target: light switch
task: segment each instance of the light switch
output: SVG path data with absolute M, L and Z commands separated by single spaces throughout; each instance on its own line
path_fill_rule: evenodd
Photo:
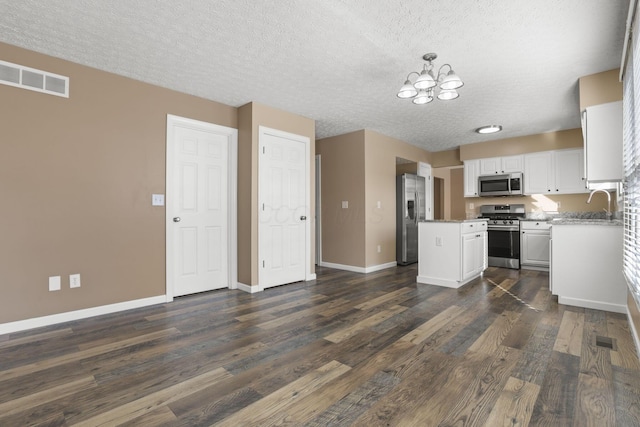
M 377 209 L 381 209 L 381 201 L 377 201 Z
M 164 206 L 164 194 L 153 194 L 152 197 L 152 206 Z
M 342 207 L 343 209 L 347 209 L 348 207 L 348 201 L 342 201 Z

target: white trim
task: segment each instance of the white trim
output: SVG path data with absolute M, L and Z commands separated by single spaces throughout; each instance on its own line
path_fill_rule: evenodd
M 310 273 L 312 274 L 309 274 L 307 281 L 312 281 L 317 279 L 317 275 L 314 273 Z
M 166 148 L 165 217 L 166 294 L 167 302 L 173 301 L 174 291 L 174 285 L 173 281 L 174 275 L 172 259 L 173 235 L 171 226 L 174 206 L 172 198 L 174 175 L 172 156 L 174 151 L 174 127 L 179 126 L 207 132 L 211 131 L 224 133 L 229 137 L 228 156 L 228 213 L 228 225 L 229 229 L 228 242 L 228 289 L 237 289 L 237 183 L 238 133 L 237 129 L 206 122 L 191 119 L 168 114 L 167 119 Z
M 108 314 L 165 303 L 166 299 L 165 295 L 150 297 L 141 299 L 112 304 L 51 315 L 0 324 L 0 335 L 9 333 L 13 333 L 25 330 L 78 320 L 96 316 Z
M 311 168 L 310 149 L 311 141 L 309 137 L 295 134 L 263 126 L 258 126 L 258 142 L 259 150 L 262 145 L 263 135 L 269 134 L 276 137 L 290 139 L 304 144 L 305 148 L 305 181 L 304 185 L 305 191 L 305 215 L 308 219 L 312 217 L 310 211 L 311 203 L 311 177 L 310 179 Z M 312 221 L 308 220 L 305 223 L 305 261 L 306 265 L 304 281 L 310 281 L 314 275 L 312 272 L 315 261 L 311 259 L 311 225 Z M 261 233 L 260 223 L 258 226 L 258 258 L 257 262 L 261 264 L 263 259 L 265 258 L 262 254 L 264 250 L 264 239 Z M 260 160 L 258 160 L 258 200 L 261 205 L 262 183 L 260 179 Z M 263 285 L 263 269 L 259 267 L 258 272 L 258 282 L 260 287 L 265 288 Z
M 347 271 L 366 274 L 397 266 L 397 262 L 393 261 L 388 263 L 374 266 L 366 267 L 362 267 L 347 265 L 326 262 L 322 262 L 319 264 L 321 267 L 325 267 L 337 269 Z
M 561 304 L 580 307 L 594 309 L 619 313 L 627 313 L 627 306 L 624 304 L 616 304 L 606 303 L 598 301 L 588 300 L 558 296 L 558 303 Z
M 631 334 L 635 345 L 636 355 L 636 356 L 640 355 L 640 339 L 638 335 L 638 332 L 635 327 L 631 313 L 628 308 L 628 305 L 627 308 L 626 312 L 627 316 L 627 319 L 631 329 Z M 635 299 L 634 298 L 633 303 L 635 303 Z
M 243 283 L 237 282 L 237 289 L 248 293 L 256 293 L 264 291 L 264 288 L 261 286 L 251 286 Z
M 632 45 L 634 25 L 635 16 L 637 8 L 638 0 L 630 0 L 624 38 L 621 62 L 619 76 L 619 80 L 623 81 L 625 71 L 630 49 L 632 49 Z
M 463 281 L 459 281 L 448 279 L 444 279 L 436 278 L 425 276 L 417 276 L 416 281 L 418 283 L 439 286 L 451 288 L 459 288 L 468 283 L 478 278 L 480 276 L 474 276 Z
M 317 154 L 315 157 L 316 174 L 315 172 L 315 195 L 316 201 L 315 212 L 316 216 L 315 221 L 316 243 L 316 264 L 320 265 L 322 261 L 322 214 L 321 207 L 322 209 L 321 197 L 322 194 L 321 177 L 322 172 L 321 167 L 321 155 Z

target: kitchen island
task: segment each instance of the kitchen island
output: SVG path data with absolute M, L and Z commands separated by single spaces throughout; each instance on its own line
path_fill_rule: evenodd
M 475 219 L 474 220 L 444 221 L 439 220 L 420 222 L 418 240 L 418 273 L 417 282 L 453 288 L 458 288 L 481 275 L 487 266 L 487 219 Z
M 569 219 L 551 220 L 551 251 L 550 286 L 552 294 L 557 295 L 560 304 L 589 308 L 622 313 L 626 313 L 627 288 L 623 273 L 623 231 L 622 222 L 617 220 Z

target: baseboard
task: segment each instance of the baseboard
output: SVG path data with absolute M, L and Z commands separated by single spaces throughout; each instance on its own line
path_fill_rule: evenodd
M 243 283 L 237 282 L 237 289 L 248 293 L 254 293 L 261 292 L 265 289 L 261 286 L 251 286 Z
M 628 310 L 626 305 L 622 304 L 615 304 L 596 301 L 558 296 L 558 303 L 561 304 L 580 307 L 600 310 L 613 312 L 625 314 Z
M 640 357 L 640 339 L 638 334 L 638 330 L 636 329 L 635 324 L 633 320 L 632 315 L 627 306 L 627 310 L 626 312 L 629 325 L 630 325 L 631 333 L 635 346 L 637 356 Z
M 332 263 L 326 262 L 322 262 L 319 264 L 320 266 L 342 270 L 359 273 L 369 273 L 393 267 L 394 267 L 398 264 L 394 261 L 389 263 L 374 266 L 366 267 L 359 267 L 355 266 Z
M 0 324 L 0 335 L 9 333 L 13 333 L 25 330 L 57 324 L 102 315 L 154 305 L 166 303 L 168 298 L 164 295 L 146 298 L 90 308 L 40 317 Z

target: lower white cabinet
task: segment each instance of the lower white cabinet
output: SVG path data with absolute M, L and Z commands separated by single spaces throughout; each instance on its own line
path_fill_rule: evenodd
M 520 230 L 521 236 L 520 243 L 521 247 L 520 253 L 521 259 L 520 263 L 522 269 L 542 270 L 546 272 L 549 268 L 550 258 L 550 232 L 551 224 L 545 221 L 520 221 Z
M 471 220 L 469 221 L 427 221 L 419 224 L 418 271 L 417 282 L 455 288 L 459 287 L 480 276 L 487 266 L 487 220 Z
M 619 225 L 560 225 L 552 224 L 550 281 L 552 293 L 558 296 L 558 302 L 562 304 L 622 313 L 626 313 L 627 287 L 622 271 L 623 267 L 622 255 L 623 227 Z

